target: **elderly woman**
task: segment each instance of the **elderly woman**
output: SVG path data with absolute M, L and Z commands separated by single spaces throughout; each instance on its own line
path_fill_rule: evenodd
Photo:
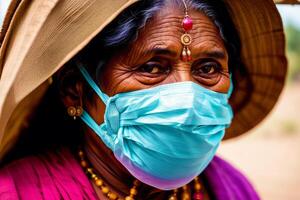
M 235 1 L 207 0 L 129 0 L 107 1 L 102 0 L 50 1 L 12 1 L 7 13 L 1 34 L 0 127 L 0 153 L 1 159 L 0 180 L 0 199 L 144 199 L 185 199 L 260 199 L 244 176 L 226 162 L 214 155 L 223 137 L 229 138 L 242 134 L 255 126 L 264 118 L 274 105 L 282 88 L 286 71 L 286 62 L 284 54 L 284 40 L 281 21 L 273 2 L 268 0 Z

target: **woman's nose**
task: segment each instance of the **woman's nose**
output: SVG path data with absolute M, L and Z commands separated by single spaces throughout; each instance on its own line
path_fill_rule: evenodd
M 178 67 L 174 69 L 173 68 L 174 77 L 177 83 L 178 82 L 189 81 L 193 81 L 193 79 L 190 67 Z

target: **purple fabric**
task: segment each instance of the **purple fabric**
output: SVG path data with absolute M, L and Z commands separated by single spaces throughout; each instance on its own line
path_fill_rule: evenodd
M 213 160 L 205 170 L 203 174 L 208 183 L 209 187 L 214 195 L 214 199 L 218 200 L 222 200 L 226 199 L 231 200 L 258 200 L 260 199 L 258 195 L 252 186 L 246 178 L 237 170 L 228 163 L 220 158 L 215 156 Z
M 29 200 L 35 199 L 48 200 L 66 199 L 79 200 L 87 199 L 92 200 L 98 199 L 91 184 L 78 163 L 70 152 L 66 149 L 56 153 L 48 153 L 44 155 L 27 157 L 13 162 L 6 166 L 0 169 L 0 200 L 14 200 L 16 199 Z M 242 174 L 225 161 L 218 157 L 215 157 L 208 167 L 205 170 L 203 174 L 207 182 L 214 199 L 219 200 L 257 200 L 259 198 L 251 185 Z

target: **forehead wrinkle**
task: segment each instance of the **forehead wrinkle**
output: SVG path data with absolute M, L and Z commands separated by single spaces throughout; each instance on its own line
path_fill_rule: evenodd
M 183 17 L 176 15 L 178 14 L 170 13 L 164 13 L 165 9 L 163 12 L 158 12 L 153 18 L 150 23 L 152 22 L 156 22 L 154 21 L 158 22 L 162 20 L 178 21 L 179 22 L 181 21 Z
M 158 22 L 164 20 L 175 21 L 180 23 L 181 24 L 185 16 L 184 12 L 183 11 L 181 16 L 175 15 L 173 15 L 166 17 L 159 15 L 154 16 L 153 19 L 149 24 L 150 24 L 154 21 L 157 20 Z M 202 12 L 200 11 L 194 11 L 201 15 L 201 17 L 195 17 L 193 13 L 192 15 L 190 12 L 189 16 L 192 18 L 193 22 L 197 22 L 197 23 L 201 22 L 202 23 L 213 24 L 209 17 Z M 209 19 L 209 23 L 208 21 Z
M 219 30 L 217 28 L 213 28 L 210 26 L 196 26 L 195 29 L 191 30 L 190 33 L 193 34 L 193 33 L 196 34 L 194 33 L 204 32 L 204 31 L 206 32 L 219 33 Z
M 180 22 L 178 21 L 164 21 L 162 20 L 158 23 L 152 24 L 148 26 L 145 27 L 145 31 L 153 30 L 153 29 L 157 31 L 159 29 L 166 28 L 170 29 L 168 28 L 174 28 L 174 27 L 182 29 L 182 26 Z
M 197 40 L 204 38 L 214 39 L 219 41 L 223 42 L 222 38 L 220 37 L 219 33 L 213 32 L 201 32 L 192 34 L 191 33 L 192 41 Z
M 201 45 L 200 43 L 195 45 L 194 45 L 192 49 L 191 50 L 194 55 L 193 56 L 197 58 L 198 57 L 206 56 L 216 58 L 216 59 L 227 60 L 228 58 L 228 54 L 225 48 L 221 46 L 217 43 L 211 42 L 207 43 L 204 45 L 203 46 L 204 41 Z
M 160 15 L 158 15 L 154 16 L 153 20 L 150 21 L 148 25 L 153 26 L 153 25 L 158 26 L 159 26 L 163 24 L 168 23 L 169 27 L 171 25 L 178 25 L 183 31 L 182 22 L 183 18 L 184 20 L 184 12 L 182 12 L 182 16 L 178 17 L 178 15 L 172 15 L 167 17 Z M 194 23 L 194 25 L 198 23 L 199 23 L 207 24 L 212 25 L 210 24 L 215 25 L 210 21 L 211 22 L 207 22 L 207 18 L 209 21 L 210 19 L 200 11 L 196 11 L 197 13 L 202 15 L 202 17 L 192 17 L 194 16 L 190 14 L 191 17 Z M 203 15 L 206 18 L 204 19 L 203 20 Z M 172 23 L 174 24 L 169 24 Z
M 147 44 L 145 41 L 145 43 L 141 42 L 143 43 L 138 42 L 138 40 L 131 46 L 130 47 L 128 53 L 129 54 L 124 55 L 122 61 L 123 62 L 127 64 L 135 63 L 136 60 L 139 59 L 140 54 L 141 56 L 142 49 L 145 49 Z
M 146 47 L 142 53 L 143 56 L 151 56 L 156 55 L 156 53 L 160 54 L 160 50 L 162 54 L 169 53 L 170 53 L 170 56 L 175 57 L 176 57 L 180 54 L 178 53 L 180 52 L 176 51 L 178 49 L 175 44 L 170 43 L 161 41 L 162 40 L 157 40 L 155 41 L 151 41 L 151 43 L 148 48 Z M 164 52 L 165 51 L 167 52 Z
M 177 28 L 171 31 L 170 30 L 169 28 L 161 28 L 159 32 L 157 30 L 153 29 L 144 34 L 141 35 L 141 38 L 147 36 L 158 35 L 169 34 L 167 35 L 174 34 L 182 34 L 183 32 L 184 31 L 180 31 L 182 30 Z
M 182 45 L 180 41 L 180 38 L 182 33 L 178 32 L 179 33 L 174 32 L 174 30 L 170 32 L 170 30 L 169 30 L 162 33 L 160 32 L 151 33 L 149 32 L 150 37 L 148 37 L 145 44 L 151 44 L 148 46 L 163 48 L 173 50 L 171 49 L 176 49 L 181 51 Z M 160 39 L 164 36 L 164 40 Z
M 176 57 L 177 56 L 177 52 L 175 51 L 171 48 L 162 47 L 158 47 L 156 44 L 154 47 L 147 49 L 142 53 L 145 55 L 149 55 L 153 56 L 158 55 L 165 55 L 173 57 Z
M 135 58 L 136 60 L 141 59 L 146 59 L 149 57 L 154 55 L 155 54 L 150 54 L 151 50 L 158 49 L 163 49 L 171 51 L 171 52 L 175 50 L 180 49 L 181 49 L 181 43 L 179 42 L 173 43 L 175 42 L 168 42 L 171 40 L 165 41 L 163 41 L 159 38 L 161 37 L 156 37 L 153 39 L 149 39 L 141 45 L 140 46 L 136 46 L 140 43 L 137 41 L 136 45 L 135 44 L 129 53 L 130 56 L 128 56 L 127 62 L 134 62 Z M 178 57 L 180 54 L 180 52 L 176 51 L 176 55 L 174 55 L 172 56 Z M 179 48 L 176 46 L 180 44 Z
M 159 48 L 166 49 L 173 51 L 175 51 L 173 50 L 178 48 L 176 47 L 177 45 L 173 43 L 169 43 L 159 40 L 153 40 L 151 46 L 150 45 L 149 49 Z M 180 46 L 182 45 L 180 44 L 179 44 Z
M 199 39 L 200 39 L 204 37 L 206 38 L 218 40 L 223 42 L 223 40 L 220 35 L 219 32 L 209 31 L 199 31 L 199 32 L 191 34 L 192 39 L 193 41 Z
M 180 52 L 177 53 L 180 54 L 182 49 L 180 38 L 184 31 L 182 27 L 182 21 L 184 17 L 184 12 L 179 11 L 177 6 L 177 12 L 169 12 L 169 11 L 157 13 L 146 25 L 140 32 L 136 41 L 132 45 L 129 49 L 130 50 L 126 56 L 128 61 L 132 61 L 143 54 L 143 50 L 156 47 L 168 49 L 175 49 Z M 211 42 L 217 44 L 221 42 L 221 45 L 217 45 L 223 49 L 223 42 L 219 34 L 218 28 L 214 24 L 203 12 L 195 10 L 190 10 L 189 14 L 192 19 L 194 24 L 193 28 L 189 33 L 192 37 L 192 43 L 189 48 L 193 48 L 194 45 L 200 46 L 204 45 L 203 40 L 207 40 L 207 36 Z M 162 38 L 166 41 L 162 41 L 161 37 Z M 178 14 L 181 12 L 182 16 Z
M 150 21 L 149 26 L 147 26 L 146 25 L 145 30 L 149 29 L 148 30 L 150 33 L 152 30 L 157 31 L 157 29 L 161 30 L 164 29 L 168 29 L 172 26 L 178 28 L 178 31 L 182 32 L 180 33 L 184 32 L 184 30 L 182 26 L 182 23 L 183 17 L 181 18 L 173 18 L 177 20 L 162 19 L 158 20 L 160 22 L 156 22 L 152 24 L 151 23 Z M 212 22 L 202 19 L 196 20 L 198 21 L 193 20 L 193 24 L 194 22 L 193 29 L 189 32 L 192 33 L 198 31 L 199 31 L 198 27 L 201 27 L 201 29 L 211 28 L 217 31 L 218 29 Z M 163 27 L 163 28 L 161 27 L 162 25 Z
M 179 28 L 173 26 L 173 28 L 171 32 L 169 27 L 158 29 L 156 28 L 158 27 L 151 27 L 151 29 L 150 30 L 144 29 L 148 31 L 146 32 L 142 32 L 139 37 L 136 41 L 135 43 L 137 44 L 142 42 L 144 44 L 142 49 L 143 49 L 145 45 L 146 47 L 149 46 L 152 48 L 158 47 L 172 50 L 173 49 L 179 49 L 175 46 L 180 45 L 179 48 L 180 50 L 181 48 L 180 37 L 182 33 L 183 32 L 179 31 Z M 170 39 L 166 41 L 162 41 L 161 38 L 163 37 L 175 38 L 171 40 L 172 39 Z M 172 43 L 177 43 L 175 44 L 167 44 L 171 42 Z M 174 30 L 175 27 L 177 31 L 179 32 L 175 31 Z
M 194 28 L 189 32 L 192 33 L 196 33 L 201 31 L 203 32 L 205 31 L 210 32 L 219 33 L 219 29 L 214 25 L 210 25 L 206 24 L 207 25 L 201 24 L 196 24 L 195 26 L 194 24 Z
M 219 32 L 219 29 L 210 21 L 206 22 L 208 23 L 197 24 L 195 27 L 195 29 L 190 32 L 190 33 L 192 37 L 192 43 L 193 45 L 197 44 L 202 43 L 203 40 L 208 41 L 208 40 L 213 42 L 217 44 L 219 43 L 222 44 L 217 46 L 221 46 L 223 49 L 224 44 Z
M 201 49 L 206 48 L 206 49 L 213 48 L 211 49 L 217 48 L 224 51 L 225 49 L 224 45 L 221 43 L 220 45 L 220 42 L 215 40 L 211 40 L 207 41 L 208 40 L 203 40 L 201 41 L 195 42 L 192 47 L 193 48 L 197 49 Z
M 145 45 L 149 45 L 148 44 L 151 43 L 150 45 L 155 44 L 155 45 L 159 44 L 163 44 L 165 46 L 169 46 L 169 45 L 165 43 L 167 42 L 172 41 L 171 40 L 164 41 L 161 40 L 162 37 L 167 37 L 176 39 L 171 42 L 175 41 L 176 43 L 180 43 L 180 34 L 177 34 L 173 32 L 168 31 L 164 31 L 163 33 L 155 31 L 157 32 L 153 33 L 150 33 L 150 32 L 146 34 L 141 36 L 136 42 L 136 44 L 140 43 L 140 40 L 145 40 L 145 42 L 141 42 Z
M 154 34 L 146 38 L 148 40 L 146 41 L 161 39 L 162 37 L 166 37 L 170 39 L 173 38 L 177 41 L 177 39 L 179 43 L 180 41 L 180 37 L 179 33 L 178 35 L 175 33 L 170 33 L 162 35 L 160 34 Z
M 162 20 L 167 21 L 172 21 L 181 22 L 183 18 L 184 17 L 180 17 L 173 15 L 167 17 L 155 16 L 154 17 L 152 21 L 152 24 L 154 20 L 158 21 L 156 23 Z M 149 25 L 151 23 L 150 21 Z
M 210 18 L 206 16 L 206 15 L 201 12 L 198 13 L 202 14 L 202 15 L 201 19 L 200 17 L 194 17 L 191 19 L 195 22 L 197 22 L 210 23 L 208 22 L 207 21 L 208 18 L 210 21 L 211 22 Z M 203 19 L 204 18 L 206 19 Z
M 201 24 L 215 26 L 215 24 L 208 18 L 207 19 L 195 20 L 193 19 L 192 18 L 193 22 L 197 22 L 194 24 Z
M 138 41 L 141 39 L 147 39 L 152 38 L 165 36 L 172 37 L 180 37 L 180 35 L 184 32 L 182 28 L 180 23 L 167 23 L 161 22 L 163 23 L 155 24 L 148 24 L 148 26 L 146 25 L 144 29 L 141 31 L 137 40 Z
M 209 40 L 207 39 L 218 42 L 222 42 L 223 44 L 223 40 L 219 37 L 217 37 L 213 34 L 207 34 L 203 33 L 205 34 L 199 34 L 193 37 L 192 40 L 193 38 L 192 42 L 198 40 L 203 40 L 201 39 Z
M 199 34 L 192 36 L 192 44 L 195 41 L 210 40 L 223 43 L 223 42 L 222 38 L 218 37 L 217 38 L 214 34 L 204 33 L 203 34 Z

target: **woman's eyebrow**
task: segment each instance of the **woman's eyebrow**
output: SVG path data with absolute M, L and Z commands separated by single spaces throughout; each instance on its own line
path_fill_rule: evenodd
M 217 59 L 223 60 L 227 57 L 225 52 L 222 50 L 209 50 L 205 51 L 202 51 L 198 53 L 194 54 L 195 58 L 203 57 L 207 57 Z M 149 49 L 143 52 L 143 55 L 162 55 L 166 56 L 175 57 L 177 56 L 177 52 L 166 48 L 151 48 L 153 49 Z
M 166 48 L 156 48 L 158 47 L 147 50 L 142 54 L 145 55 L 163 55 L 172 57 L 176 57 L 177 56 L 177 52 Z
M 196 54 L 195 53 L 195 58 L 204 57 L 206 57 L 218 59 L 225 59 L 227 58 L 226 53 L 222 50 L 213 50 L 209 51 L 200 52 Z

